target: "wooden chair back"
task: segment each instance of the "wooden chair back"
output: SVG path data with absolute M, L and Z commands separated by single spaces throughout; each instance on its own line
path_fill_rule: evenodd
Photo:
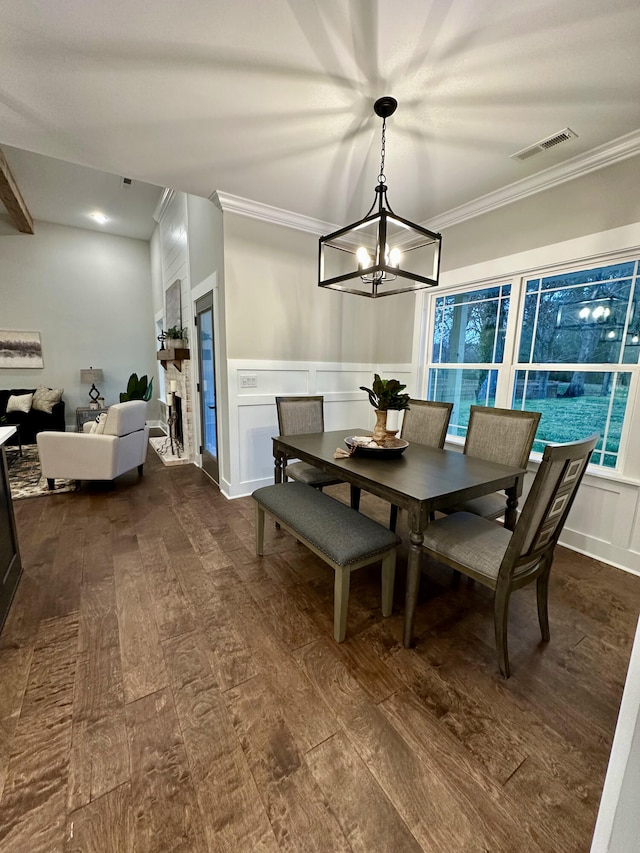
M 525 579 L 529 568 L 532 572 L 546 556 L 550 560 L 586 469 L 590 458 L 599 438 L 597 433 L 581 441 L 545 447 L 543 458 L 518 520 L 500 568 L 498 583 L 502 574 Z

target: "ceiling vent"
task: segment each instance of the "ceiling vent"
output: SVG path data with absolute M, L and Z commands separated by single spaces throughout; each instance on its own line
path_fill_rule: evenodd
M 521 161 L 526 160 L 542 152 L 565 142 L 573 138 L 578 138 L 577 134 L 569 128 L 566 128 L 546 138 L 511 155 L 510 158 Z
M 129 188 L 132 184 L 132 179 L 127 177 L 122 177 L 121 180 L 121 187 L 124 188 Z

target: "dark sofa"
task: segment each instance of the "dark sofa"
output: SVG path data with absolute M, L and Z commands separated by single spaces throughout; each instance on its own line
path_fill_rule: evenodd
M 10 396 L 20 396 L 26 394 L 33 394 L 36 389 L 20 389 L 0 390 L 0 425 L 19 426 L 19 437 L 22 444 L 35 444 L 37 433 L 43 431 L 65 431 L 65 404 L 63 399 L 53 405 L 51 414 L 33 408 L 27 413 L 13 411 L 8 413 L 6 411 L 8 401 Z M 8 444 L 18 444 L 17 435 L 8 440 Z

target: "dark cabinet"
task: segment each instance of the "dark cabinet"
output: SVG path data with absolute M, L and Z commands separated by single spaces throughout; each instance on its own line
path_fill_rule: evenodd
M 3 445 L 0 449 L 0 631 L 4 624 L 11 602 L 19 581 L 22 569 L 9 482 L 6 450 Z

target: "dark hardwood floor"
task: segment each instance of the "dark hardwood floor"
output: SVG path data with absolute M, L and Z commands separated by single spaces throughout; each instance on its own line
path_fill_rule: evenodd
M 416 647 L 407 651 L 401 644 L 405 556 L 400 557 L 393 617 L 380 617 L 379 568 L 359 570 L 352 580 L 346 643 L 332 641 L 333 572 L 287 534 L 267 524 L 264 559 L 254 557 L 254 506 L 250 498 L 228 502 L 195 466 L 163 467 L 151 449 L 142 480 L 132 473 L 111 484 L 84 484 L 79 492 L 16 502 L 24 573 L 0 641 L 0 850 L 4 853 L 166 853 L 170 851 L 385 851 L 542 851 L 552 853 L 589 850 L 640 603 L 640 578 L 558 548 L 550 593 L 551 644 L 540 644 L 533 587 L 513 595 L 510 622 L 511 680 L 500 678 L 494 646 L 490 594 L 478 586 L 452 584 L 450 571 L 426 562 L 416 620 Z M 389 506 L 363 494 L 362 510 L 384 522 Z M 347 486 L 328 490 L 347 501 Z

